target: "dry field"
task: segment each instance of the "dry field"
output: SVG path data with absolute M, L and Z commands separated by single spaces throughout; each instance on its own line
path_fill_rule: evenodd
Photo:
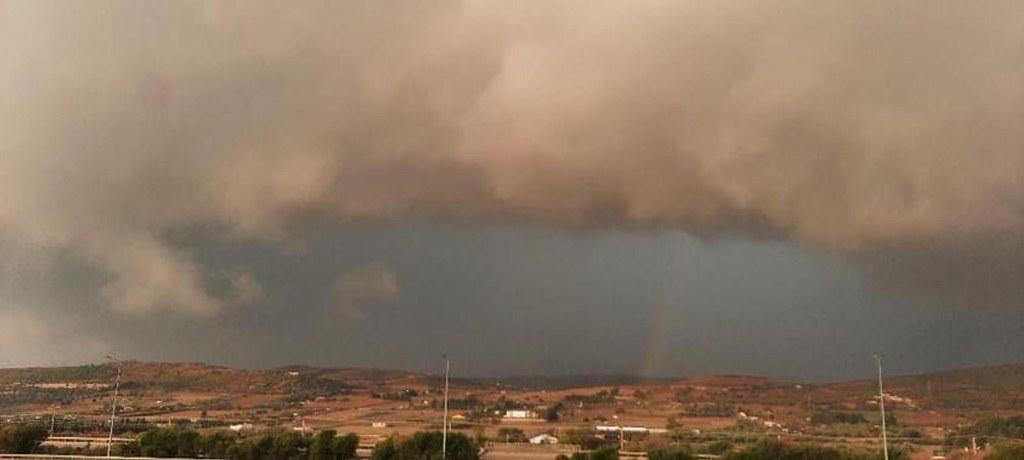
M 842 411 L 875 418 L 875 388 L 870 380 L 811 385 L 740 376 L 707 376 L 673 381 L 592 386 L 523 388 L 487 380 L 455 380 L 451 390 L 453 428 L 471 435 L 500 439 L 504 429 L 518 429 L 528 437 L 543 433 L 564 434 L 574 430 L 589 431 L 600 425 L 635 427 L 667 432 L 642 438 L 649 443 L 666 436 L 690 436 L 693 440 L 766 436 L 784 439 L 804 439 L 843 445 L 877 445 L 877 432 L 870 422 L 853 428 L 809 424 L 809 414 L 824 411 Z M 437 377 L 396 371 L 296 368 L 267 371 L 246 371 L 194 364 L 132 363 L 127 369 L 119 403 L 121 423 L 186 423 L 201 429 L 224 429 L 233 424 L 251 424 L 253 430 L 331 429 L 359 434 L 366 442 L 441 427 L 442 401 Z M 1024 413 L 1024 373 L 1003 367 L 920 376 L 893 378 L 887 388 L 887 405 L 898 421 L 892 432 L 898 442 L 900 433 L 915 430 L 924 439 L 941 440 L 950 430 L 989 414 L 1007 415 Z M 110 389 L 41 390 L 25 382 L 103 382 L 111 376 L 108 368 L 97 366 L 89 369 L 0 370 L 0 383 L 4 388 L 0 409 L 8 420 L 91 420 L 101 423 L 109 415 Z M 537 415 L 533 419 L 502 418 L 503 410 L 528 409 Z M 557 422 L 542 419 L 550 408 L 557 408 Z

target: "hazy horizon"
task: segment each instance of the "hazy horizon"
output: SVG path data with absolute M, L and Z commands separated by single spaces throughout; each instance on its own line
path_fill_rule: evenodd
M 569 381 L 573 384 L 559 384 L 555 386 L 569 388 L 575 386 L 609 386 L 635 384 L 652 384 L 710 377 L 737 377 L 760 378 L 781 383 L 824 385 L 862 381 L 872 382 L 877 379 L 877 367 L 871 368 L 865 375 L 831 379 L 789 379 L 782 377 L 774 378 L 761 375 L 732 372 L 720 372 L 700 374 L 651 376 L 633 372 L 604 372 L 557 374 L 500 374 L 460 375 L 456 373 L 458 362 L 452 362 L 451 381 L 465 380 L 486 382 L 503 380 L 560 382 Z M 254 367 L 248 366 L 233 366 L 228 364 L 198 361 L 160 361 L 121 359 L 123 375 L 126 379 L 131 380 L 130 372 L 133 364 L 152 365 L 199 365 L 245 371 L 278 371 L 307 368 L 317 370 L 404 372 L 440 378 L 444 375 L 443 364 L 437 369 L 422 369 L 388 368 L 340 365 L 336 366 L 295 363 L 273 366 Z M 888 362 L 883 359 L 884 379 L 926 376 L 953 372 L 1006 367 L 1024 367 L 1024 362 L 1017 361 L 997 362 L 959 367 L 891 373 L 884 370 Z M 111 366 L 116 363 L 105 358 L 101 360 L 45 366 L 18 366 L 0 367 L 6 369 L 58 368 L 89 366 Z

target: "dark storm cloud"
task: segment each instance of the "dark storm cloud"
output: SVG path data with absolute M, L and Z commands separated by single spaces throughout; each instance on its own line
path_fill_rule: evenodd
M 833 252 L 864 267 L 882 287 L 974 303 L 1017 304 L 1021 236 L 1024 162 L 1023 6 L 1018 2 L 899 4 L 852 2 L 407 2 L 254 3 L 250 2 L 108 2 L 0 2 L 0 225 L 4 230 L 4 251 L 68 252 L 102 274 L 92 294 L 98 303 L 123 313 L 179 312 L 211 316 L 265 296 L 260 279 L 244 270 L 205 266 L 193 252 L 169 243 L 167 233 L 197 227 L 216 227 L 232 238 L 298 248 L 293 228 L 337 221 L 427 219 L 462 222 L 515 222 L 585 228 L 668 226 L 699 234 L 736 233 L 787 239 L 803 246 Z M 1004 267 L 997 277 L 956 275 L 978 268 Z M 1011 243 L 991 252 L 992 234 Z
M 1020 308 L 1024 306 L 1024 240 L 1019 234 L 1013 233 L 995 236 L 933 241 L 926 240 L 903 242 L 899 245 L 885 245 L 853 256 L 853 264 L 861 266 L 870 284 L 887 292 L 900 294 L 928 302 L 980 308 Z
M 939 308 L 897 302 L 864 294 L 859 285 L 859 271 L 823 255 L 805 252 L 789 244 L 723 240 L 708 243 L 674 232 L 591 232 L 582 234 L 532 227 L 360 224 L 339 225 L 304 237 L 305 253 L 276 251 L 274 243 L 227 242 L 205 234 L 172 237 L 175 248 L 191 248 L 197 263 L 216 271 L 245 269 L 262 282 L 264 297 L 250 305 L 225 307 L 218 315 L 197 317 L 166 309 L 136 316 L 107 311 L 82 294 L 106 281 L 67 261 L 55 261 L 57 277 L 24 272 L 18 282 L 0 289 L 4 294 L 20 291 L 17 306 L 5 296 L 0 339 L 0 362 L 3 366 L 95 362 L 110 353 L 133 359 L 207 362 L 261 368 L 294 364 L 386 367 L 437 373 L 442 351 L 453 357 L 457 375 L 561 374 L 627 372 L 649 375 L 692 375 L 700 373 L 746 373 L 793 379 L 867 378 L 874 371 L 870 353 L 882 349 L 889 358 L 888 370 L 899 373 L 1017 360 L 1024 349 L 1024 325 L 1019 311 Z M 389 282 L 365 282 L 379 295 L 362 297 L 357 316 L 340 306 L 330 287 L 341 277 L 384 280 L 395 277 L 400 295 L 393 297 Z
M 398 300 L 400 290 L 397 276 L 386 264 L 379 262 L 372 262 L 364 266 L 350 270 L 339 276 L 331 286 L 331 293 L 337 303 L 337 307 L 344 313 L 351 315 L 360 316 L 365 305 L 380 302 L 393 302 Z

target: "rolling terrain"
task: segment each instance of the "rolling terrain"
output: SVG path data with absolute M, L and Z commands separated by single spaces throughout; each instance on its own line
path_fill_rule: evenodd
M 753 376 L 720 375 L 653 381 L 621 376 L 532 377 L 499 379 L 452 379 L 450 402 L 453 429 L 495 440 L 516 432 L 528 437 L 544 433 L 569 435 L 606 426 L 632 427 L 645 433 L 642 442 L 656 442 L 657 436 L 683 437 L 696 442 L 764 436 L 786 437 L 832 443 L 872 445 L 877 442 L 877 382 L 869 380 L 814 384 L 778 381 Z M 396 370 L 318 368 L 297 366 L 267 370 L 243 370 L 197 363 L 125 362 L 119 391 L 117 431 L 130 433 L 173 424 L 202 429 L 232 429 L 236 431 L 296 430 L 311 431 L 326 428 L 356 433 L 369 444 L 394 434 L 403 435 L 441 427 L 442 383 L 440 377 Z M 890 433 L 894 442 L 916 443 L 922 452 L 930 452 L 963 427 L 987 416 L 1024 414 L 1024 365 L 1005 365 L 887 378 L 886 406 L 892 416 Z M 116 367 L 106 364 L 69 367 L 0 369 L 0 412 L 6 422 L 47 424 L 58 434 L 100 434 L 107 425 Z

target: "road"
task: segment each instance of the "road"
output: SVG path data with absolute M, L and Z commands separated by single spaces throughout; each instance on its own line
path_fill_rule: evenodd
M 507 450 L 502 450 L 500 451 L 487 451 L 481 458 L 485 460 L 496 459 L 538 459 L 552 460 L 556 458 L 559 453 L 547 451 L 545 452 L 529 451 Z

